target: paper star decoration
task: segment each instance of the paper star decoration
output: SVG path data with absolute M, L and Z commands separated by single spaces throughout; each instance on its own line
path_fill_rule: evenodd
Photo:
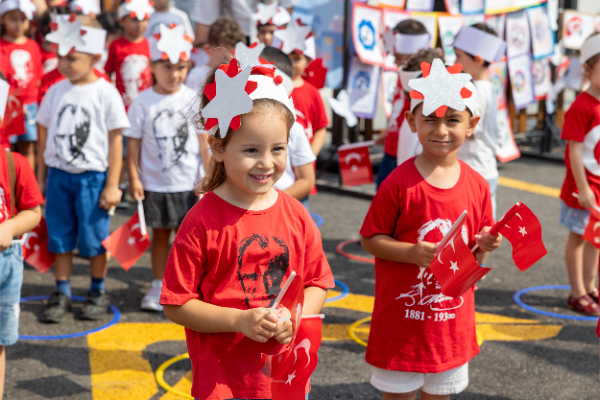
M 265 43 L 253 43 L 250 47 L 246 46 L 243 42 L 238 42 L 235 47 L 235 56 L 241 68 L 250 67 L 263 64 L 259 59 L 259 57 L 265 47 Z
M 452 262 L 451 260 L 451 264 L 450 269 L 454 271 L 454 275 L 459 269 L 458 266 L 458 262 Z
M 189 58 L 189 54 L 193 47 L 191 38 L 185 34 L 183 25 L 177 25 L 171 24 L 170 28 L 161 23 L 160 28 L 160 38 L 158 38 L 157 49 L 163 53 L 163 59 L 168 59 L 171 63 L 175 64 L 179 62 L 179 60 L 187 61 Z
M 268 23 L 271 18 L 276 14 L 278 5 L 278 1 L 274 1 L 267 5 L 263 3 L 258 3 L 257 7 L 257 11 L 252 15 L 252 19 L 258 22 L 263 25 Z
M 527 234 L 526 229 L 525 227 L 518 227 L 520 228 L 519 230 L 519 234 L 520 232 L 523 236 L 523 237 Z
M 285 29 L 279 29 L 274 32 L 274 36 L 282 41 L 282 47 L 281 49 L 284 53 L 289 54 L 295 50 L 302 52 L 304 52 L 307 48 L 305 41 L 311 32 L 310 26 L 301 26 L 297 20 L 292 20 Z
M 76 47 L 85 45 L 85 41 L 81 37 L 86 33 L 81 29 L 82 21 L 75 19 L 75 14 L 71 14 L 68 20 L 59 17 L 57 23 L 50 23 L 51 30 L 53 31 L 45 36 L 46 40 L 50 42 L 58 45 L 58 54 L 61 56 L 65 56 Z
M 357 124 L 358 120 L 352 111 L 350 103 L 350 98 L 346 90 L 342 89 L 338 94 L 337 99 L 331 98 L 329 99 L 330 105 L 333 111 L 337 114 L 344 118 L 348 127 L 352 128 Z
M 388 28 L 382 35 L 384 44 L 384 53 L 389 54 L 394 54 L 395 52 L 395 36 L 394 31 Z
M 18 0 L 19 7 L 18 7 L 20 11 L 24 13 L 26 15 L 27 19 L 32 20 L 34 16 L 34 14 L 37 10 L 37 8 L 34 3 L 30 0 Z
M 143 21 L 145 19 L 149 19 L 151 14 L 154 12 L 154 4 L 152 1 L 144 0 L 125 0 L 126 5 L 124 6 L 126 10 L 130 12 L 130 16 L 133 18 L 137 18 L 139 21 Z
M 423 78 L 413 79 L 407 83 L 413 89 L 410 93 L 410 97 L 414 99 L 424 99 L 422 115 L 427 116 L 435 112 L 437 117 L 442 117 L 445 113 L 448 107 L 460 111 L 464 111 L 466 107 L 463 98 L 468 98 L 473 94 L 465 86 L 471 79 L 471 75 L 462 72 L 462 64 L 456 64 L 446 68 L 440 59 L 434 59 L 432 66 L 425 62 L 421 63 L 421 67 Z
M 99 1 L 97 0 L 74 0 L 72 3 L 72 10 L 75 11 L 77 10 L 82 12 L 82 14 L 87 15 L 95 15 L 100 14 L 101 11 Z

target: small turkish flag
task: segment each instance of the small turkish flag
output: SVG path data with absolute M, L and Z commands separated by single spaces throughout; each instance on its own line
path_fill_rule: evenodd
M 55 255 L 48 251 L 48 236 L 45 218 L 42 218 L 39 224 L 31 231 L 27 235 L 22 246 L 23 257 L 26 262 L 39 271 L 44 274 L 50 269 L 55 260 Z
M 146 251 L 150 245 L 150 240 L 148 234 L 142 234 L 142 230 L 140 224 L 139 213 L 135 213 L 125 224 L 120 227 L 109 236 L 102 243 L 106 250 L 111 253 L 116 260 L 120 263 L 124 270 L 128 270 L 142 255 Z
M 344 186 L 353 186 L 371 183 L 373 182 L 373 172 L 370 159 L 369 146 L 373 143 L 370 141 L 368 142 L 361 142 L 340 146 L 338 149 L 338 154 L 341 177 Z
M 326 80 L 326 76 L 328 71 L 327 67 L 323 63 L 323 59 L 319 58 L 313 61 L 308 65 L 303 74 L 302 78 L 307 81 L 313 85 L 318 89 L 324 88 Z
M 5 137 L 8 138 L 13 135 L 21 135 L 26 133 L 25 122 L 25 116 L 23 110 L 23 105 L 19 98 L 22 88 L 14 90 L 10 90 L 8 95 L 4 117 L 0 126 L 0 134 Z
M 278 356 L 272 357 L 272 365 L 271 374 L 273 379 L 271 384 L 272 400 L 304 400 L 310 388 L 309 379 L 318 364 L 318 351 L 321 345 L 322 329 L 322 315 L 302 316 L 302 321 L 292 349 L 290 349 L 289 354 L 283 354 Z
M 513 250 L 513 259 L 517 267 L 522 271 L 526 270 L 548 253 L 543 243 L 541 225 L 538 219 L 530 209 L 522 203 L 518 202 L 506 213 L 506 215 L 491 228 L 490 234 L 494 235 L 499 232 L 512 244 Z
M 591 243 L 596 247 L 600 249 L 600 213 L 594 207 L 589 211 L 591 211 L 589 221 L 585 231 L 582 237 L 586 240 Z

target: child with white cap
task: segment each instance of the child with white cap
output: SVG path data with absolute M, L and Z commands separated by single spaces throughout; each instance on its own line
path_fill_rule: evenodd
M 288 11 L 284 7 L 280 6 L 278 1 L 276 0 L 269 4 L 259 3 L 257 4 L 257 8 L 255 12 L 252 16 L 252 20 L 256 22 L 256 28 L 258 41 L 265 44 L 267 46 L 271 46 L 274 36 L 274 31 L 283 26 L 291 21 L 291 17 Z
M 171 0 L 153 0 L 154 12 L 150 17 L 144 36 L 149 39 L 152 35 L 160 33 L 160 25 L 172 26 L 171 24 L 183 26 L 185 34 L 194 39 L 194 32 L 188 16 L 185 12 L 171 6 Z
M 30 0 L 2 0 L 0 4 L 0 23 L 3 27 L 4 33 L 0 39 L 0 69 L 5 75 L 10 85 L 11 89 L 20 91 L 16 98 L 21 102 L 25 115 L 25 125 L 21 131 L 7 132 L 8 135 L 15 135 L 10 138 L 11 143 L 16 145 L 16 149 L 29 160 L 31 166 L 35 167 L 35 144 L 38 138 L 35 120 L 38 107 L 37 103 L 38 89 L 41 77 L 43 73 L 41 51 L 39 44 L 26 36 L 28 30 L 37 8 Z
M 183 26 L 168 27 L 161 24 L 160 34 L 150 38 L 150 66 L 155 83 L 134 100 L 127 113 L 132 127 L 122 132 L 127 138 L 127 166 L 130 179 L 130 193 L 135 200 L 143 199 L 147 227 L 152 227 L 151 256 L 153 279 L 151 288 L 142 300 L 141 309 L 151 311 L 163 311 L 159 302 L 163 276 L 169 252 L 169 241 L 172 232 L 177 230 L 186 214 L 195 203 L 193 187 L 203 176 L 210 160 L 206 132 L 194 125 L 192 115 L 198 111 L 199 101 L 197 93 L 184 84 L 190 65 L 189 59 L 192 46 L 192 38 L 184 34 Z
M 46 188 L 47 207 L 46 213 L 49 241 L 48 250 L 56 254 L 55 269 L 57 288 L 48 301 L 42 317 L 42 321 L 60 323 L 70 308 L 71 302 L 70 280 L 73 252 L 77 244 L 80 255 L 90 260 L 92 282 L 80 318 L 92 320 L 102 319 L 108 310 L 110 303 L 104 284 L 107 268 L 106 252 L 101 242 L 107 237 L 110 220 L 109 209 L 120 202 L 121 196 L 118 186 L 122 163 L 122 141 L 121 130 L 130 126 L 121 97 L 116 89 L 107 81 L 98 77 L 93 70 L 94 65 L 99 59 L 104 48 L 106 34 L 105 30 L 84 26 L 72 13 L 71 16 L 59 15 L 51 33 L 46 36 L 47 40 L 58 45 L 58 69 L 66 79 L 52 86 L 41 103 L 37 118 L 40 139 L 38 145 L 38 183 L 42 191 Z

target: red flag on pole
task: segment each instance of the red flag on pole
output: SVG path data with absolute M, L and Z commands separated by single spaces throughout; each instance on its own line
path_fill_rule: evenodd
M 146 251 L 150 245 L 150 241 L 147 232 L 143 234 L 142 231 L 146 229 L 140 222 L 139 213 L 135 213 L 125 224 L 120 227 L 102 242 L 103 245 L 121 265 L 127 271 L 142 255 Z
M 492 227 L 489 233 L 494 236 L 498 231 L 512 244 L 513 250 L 513 259 L 517 267 L 522 271 L 526 270 L 547 254 L 542 238 L 541 224 L 533 212 L 523 203 L 517 202 L 505 215 L 505 216 Z
M 302 75 L 303 79 L 307 81 L 313 85 L 318 89 L 324 88 L 326 81 L 326 76 L 328 71 L 327 67 L 323 63 L 323 59 L 319 58 L 311 62 L 307 67 Z
M 54 262 L 55 258 L 55 254 L 48 252 L 48 236 L 45 218 L 42 218 L 39 224 L 31 231 L 27 235 L 24 239 L 22 246 L 23 257 L 26 262 L 39 271 L 44 274 L 48 271 Z
M 582 237 L 586 240 L 591 243 L 596 247 L 600 249 L 600 212 L 594 208 L 589 211 L 591 211 L 589 221 L 585 231 Z
M 369 146 L 373 144 L 373 141 L 368 141 L 366 142 L 361 142 L 340 146 L 338 150 L 339 166 L 343 184 L 345 186 L 353 186 L 371 183 L 373 182 L 373 173 L 369 151 Z

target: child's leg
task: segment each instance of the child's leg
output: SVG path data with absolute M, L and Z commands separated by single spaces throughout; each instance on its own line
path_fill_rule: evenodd
M 587 241 L 584 241 L 583 248 L 583 264 L 582 279 L 586 295 L 596 291 L 596 279 L 598 272 L 598 267 L 600 252 L 594 245 Z
M 425 392 L 423 390 L 421 391 L 420 400 L 450 400 L 450 395 L 437 395 L 429 394 Z
M 55 254 L 55 276 L 57 281 L 62 281 L 69 280 L 72 272 L 72 259 L 73 255 L 72 251 L 70 251 L 65 253 Z
M 90 292 L 98 291 L 105 292 L 104 285 L 104 281 L 106 277 L 107 273 L 107 258 L 106 253 L 90 258 L 90 266 L 92 282 Z
M 416 396 L 418 392 L 418 391 L 419 390 L 408 393 L 390 393 L 384 392 L 382 399 L 383 400 L 412 400 L 416 399 Z
M 162 280 L 169 254 L 169 242 L 172 229 L 170 228 L 153 228 L 153 234 L 151 244 L 151 259 L 153 275 L 153 279 L 158 279 Z
M 5 377 L 5 361 L 6 363 L 4 346 L 0 346 L 0 400 L 2 400 L 3 396 Z
M 578 298 L 586 294 L 586 292 L 583 280 L 583 241 L 582 236 L 570 231 L 569 234 L 565 251 L 565 258 L 571 289 L 571 297 Z

